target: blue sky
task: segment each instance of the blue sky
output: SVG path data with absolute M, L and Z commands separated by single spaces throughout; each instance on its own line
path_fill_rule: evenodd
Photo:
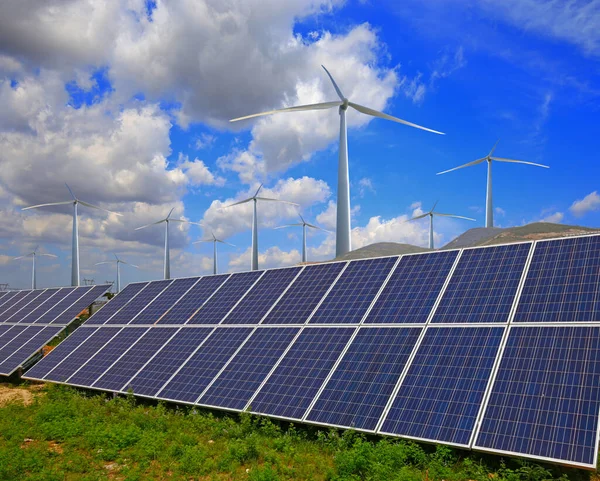
M 205 223 L 206 229 L 183 226 L 172 233 L 174 276 L 210 273 L 211 246 L 190 244 L 213 230 L 237 246 L 221 249 L 221 270 L 248 270 L 250 238 L 248 210 L 221 210 L 222 205 L 242 198 L 264 181 L 268 194 L 300 203 L 306 219 L 334 229 L 337 170 L 337 116 L 336 112 L 294 113 L 230 126 L 228 118 L 299 103 L 335 100 L 335 92 L 319 65 L 324 62 L 350 99 L 447 134 L 441 136 L 358 115 L 349 118 L 349 151 L 354 248 L 383 240 L 426 245 L 427 221 L 406 224 L 406 220 L 439 200 L 438 210 L 477 218 L 477 222 L 443 221 L 436 224 L 436 242 L 443 245 L 466 229 L 484 224 L 486 168 L 481 165 L 439 176 L 435 173 L 485 156 L 499 138 L 496 155 L 547 164 L 550 169 L 508 164 L 494 164 L 495 225 L 508 227 L 541 220 L 600 227 L 599 165 L 594 156 L 600 93 L 600 5 L 597 1 L 565 5 L 537 0 L 396 2 L 321 1 L 262 2 L 155 2 L 150 7 L 140 0 L 123 1 L 101 8 L 84 1 L 70 0 L 51 10 L 52 5 L 0 6 L 0 123 L 0 192 L 2 203 L 0 281 L 22 288 L 29 282 L 29 265 L 10 260 L 38 245 L 60 257 L 40 267 L 40 285 L 67 285 L 70 259 L 70 218 L 63 207 L 25 214 L 19 209 L 28 204 L 66 200 L 66 180 L 83 199 L 123 213 L 123 219 L 81 210 L 82 278 L 113 279 L 113 269 L 93 267 L 115 251 L 144 269 L 122 273 L 125 282 L 161 277 L 163 229 L 132 230 L 137 226 L 159 219 L 174 206 L 176 215 Z M 259 205 L 261 265 L 290 265 L 299 261 L 300 230 L 272 230 L 274 226 L 296 221 L 293 209 Z M 317 232 L 309 238 L 312 259 L 333 258 L 334 236 Z

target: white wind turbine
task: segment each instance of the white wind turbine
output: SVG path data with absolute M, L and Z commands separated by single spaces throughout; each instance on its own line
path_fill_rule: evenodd
M 257 201 L 269 201 L 283 203 L 296 206 L 300 206 L 295 203 L 270 198 L 258 197 L 258 195 L 264 184 L 261 184 L 253 196 L 244 200 L 223 207 L 223 209 L 253 201 L 253 210 L 252 233 L 252 247 L 251 266 L 251 270 L 258 270 L 258 232 L 257 209 Z
M 434 210 L 438 202 L 437 200 L 436 202 L 430 211 L 418 216 L 416 216 L 406 221 L 406 222 L 410 222 L 416 220 L 421 219 L 428 216 L 430 217 L 429 236 L 429 248 L 432 249 L 434 248 L 434 240 L 433 233 L 434 235 L 433 224 L 433 217 L 435 216 L 448 217 L 462 219 L 471 221 L 475 221 L 475 219 L 467 217 L 451 214 L 447 214 L 435 212 Z
M 283 225 L 275 228 L 276 229 L 280 229 L 288 227 L 297 226 L 302 226 L 303 233 L 302 242 L 302 262 L 307 262 L 306 241 L 306 227 L 312 228 L 318 230 L 330 233 L 331 231 L 322 228 L 312 224 L 306 222 L 300 213 L 299 216 L 302 222 L 300 223 L 295 223 Z
M 531 162 L 498 157 L 494 157 L 493 154 L 499 141 L 498 140 L 488 155 L 484 157 L 457 167 L 436 174 L 439 175 L 466 167 L 467 167 L 479 164 L 485 161 L 487 162 L 487 181 L 486 204 L 486 228 L 493 228 L 493 212 L 492 189 L 492 161 L 526 164 L 545 168 L 549 168 L 549 166 Z
M 52 254 L 42 253 L 37 253 L 39 245 L 31 252 L 15 258 L 12 260 L 17 260 L 29 257 L 33 258 L 32 259 L 32 289 L 36 289 L 37 287 L 36 262 L 36 257 L 39 256 L 57 258 L 57 256 Z
M 165 218 L 150 224 L 144 225 L 135 229 L 136 230 L 142 229 L 163 223 L 165 223 L 165 237 L 164 260 L 164 279 L 170 279 L 170 258 L 169 235 L 169 223 L 172 222 L 186 223 L 201 226 L 202 224 L 181 219 L 176 219 L 170 217 L 174 209 L 173 207 Z
M 116 283 L 116 292 L 119 293 L 120 291 L 120 264 L 123 264 L 131 266 L 135 268 L 139 268 L 139 266 L 126 262 L 118 258 L 117 254 L 113 254 L 115 258 L 115 260 L 109 261 L 105 261 L 94 264 L 96 265 L 111 264 L 116 263 L 117 274 Z
M 219 239 L 218 240 L 212 231 L 211 232 L 212 239 L 207 239 L 199 240 L 193 243 L 193 244 L 213 242 L 213 274 L 216 275 L 218 270 L 217 253 L 217 243 L 221 243 L 227 245 L 235 247 L 235 245 L 231 244 Z
M 299 111 L 320 110 L 339 107 L 340 125 L 337 200 L 336 239 L 336 257 L 351 251 L 351 226 L 350 193 L 348 164 L 346 110 L 350 107 L 364 114 L 396 122 L 416 128 L 443 135 L 443 133 L 424 127 L 349 101 L 343 94 L 327 69 L 322 66 L 331 81 L 340 100 L 328 102 L 283 108 L 232 119 L 231 122 L 282 112 L 292 112 Z
M 106 212 L 120 216 L 122 215 L 80 200 L 75 196 L 69 186 L 65 184 L 73 199 L 67 201 L 43 204 L 26 207 L 22 210 L 27 210 L 46 206 L 69 205 L 69 204 L 73 205 L 73 217 L 72 240 L 72 261 L 71 286 L 80 286 L 79 263 L 79 249 L 78 226 L 78 204 L 94 209 L 100 210 Z

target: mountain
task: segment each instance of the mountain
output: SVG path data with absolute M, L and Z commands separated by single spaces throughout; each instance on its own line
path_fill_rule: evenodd
M 382 242 L 369 245 L 352 251 L 336 258 L 335 261 L 356 259 L 397 255 L 429 251 L 430 249 L 407 244 L 388 242 Z

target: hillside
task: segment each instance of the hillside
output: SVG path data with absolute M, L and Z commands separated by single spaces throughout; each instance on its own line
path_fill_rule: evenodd
M 375 257 L 379 257 L 424 252 L 430 250 L 427 248 L 421 247 L 408 244 L 388 242 L 382 242 L 369 245 L 352 251 L 344 255 L 335 258 L 336 261 L 357 259 Z

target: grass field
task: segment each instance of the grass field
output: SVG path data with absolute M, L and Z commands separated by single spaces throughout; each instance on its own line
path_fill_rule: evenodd
M 5 385 L 0 386 L 0 480 L 163 480 L 238 480 L 261 481 L 290 480 L 425 480 L 530 481 L 559 479 L 588 480 L 595 476 L 588 472 L 478 454 L 398 440 L 370 439 L 353 433 L 274 423 L 266 419 L 248 415 L 232 416 L 161 404 L 141 402 L 131 397 L 114 399 L 97 393 L 92 394 L 58 386 Z

